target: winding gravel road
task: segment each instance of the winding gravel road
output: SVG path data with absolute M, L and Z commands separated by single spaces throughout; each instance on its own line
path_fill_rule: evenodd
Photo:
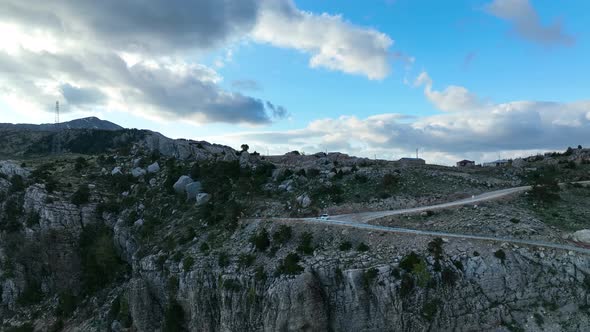
M 332 225 L 403 234 L 409 234 L 453 238 L 470 239 L 484 241 L 505 242 L 520 245 L 524 245 L 557 249 L 571 251 L 590 255 L 590 250 L 579 246 L 538 241 L 499 237 L 441 232 L 409 229 L 367 224 L 370 221 L 388 216 L 417 213 L 425 211 L 449 208 L 478 203 L 492 200 L 523 192 L 531 189 L 531 186 L 517 187 L 493 191 L 457 201 L 428 206 L 405 209 L 347 214 L 330 216 L 328 220 L 323 220 L 316 218 L 274 218 L 281 220 L 297 221 L 318 224 Z M 590 181 L 580 181 L 575 183 L 586 185 L 590 185 Z

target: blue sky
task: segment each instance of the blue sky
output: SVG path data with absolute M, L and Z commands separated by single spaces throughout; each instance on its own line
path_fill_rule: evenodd
M 588 26 L 585 17 L 590 7 L 587 1 L 509 0 L 454 1 L 394 0 L 355 1 L 351 0 L 250 0 L 222 5 L 211 0 L 191 1 L 154 1 L 154 7 L 165 14 L 161 22 L 155 22 L 150 11 L 124 6 L 120 9 L 118 38 L 104 27 L 93 25 L 97 18 L 112 20 L 111 7 L 84 1 L 74 7 L 65 0 L 55 20 L 72 24 L 61 30 L 40 23 L 34 30 L 27 27 L 26 3 L 7 0 L 1 33 L 11 31 L 12 40 L 0 42 L 0 72 L 7 72 L 0 84 L 0 122 L 51 122 L 53 117 L 48 106 L 62 99 L 65 119 L 94 115 L 128 126 L 160 131 L 167 136 L 209 140 L 237 147 L 243 142 L 258 150 L 281 154 L 295 148 L 311 153 L 325 149 L 390 159 L 408 155 L 418 147 L 429 161 L 449 164 L 466 156 L 480 161 L 565 148 L 569 145 L 590 144 L 590 100 L 586 81 L 590 75 Z M 110 77 L 104 78 L 100 72 L 80 71 L 84 67 L 107 66 Z M 224 19 L 200 26 L 195 13 Z M 29 5 L 40 12 L 56 9 L 33 3 Z M 285 108 L 286 112 L 274 112 L 267 102 Z M 186 24 L 177 22 L 179 11 L 188 17 Z M 34 73 L 34 69 L 49 67 L 48 73 Z M 56 49 L 47 35 L 61 41 Z M 127 24 L 126 10 L 135 17 Z M 63 90 L 65 83 L 75 89 Z M 49 63 L 48 54 L 56 57 Z M 113 65 L 119 61 L 127 66 Z

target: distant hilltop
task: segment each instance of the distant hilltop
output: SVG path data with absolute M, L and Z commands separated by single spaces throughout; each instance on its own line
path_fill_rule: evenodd
M 0 130 L 20 130 L 43 131 L 56 131 L 60 129 L 86 129 L 109 130 L 122 130 L 124 128 L 114 123 L 94 117 L 88 117 L 86 118 L 76 119 L 68 122 L 60 123 L 59 125 L 55 124 L 22 124 L 0 123 Z

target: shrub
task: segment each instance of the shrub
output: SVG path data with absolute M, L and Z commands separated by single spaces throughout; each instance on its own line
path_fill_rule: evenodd
M 222 268 L 228 266 L 230 263 L 230 258 L 228 254 L 224 252 L 223 252 L 219 254 L 218 259 L 218 266 Z
M 367 245 L 363 242 L 361 242 L 357 247 L 357 251 L 362 252 L 366 252 L 370 250 L 369 246 Z
M 19 175 L 13 175 L 10 180 L 11 184 L 10 189 L 9 187 L 9 192 L 13 193 L 23 191 L 25 188 L 25 184 L 23 178 Z
M 183 270 L 187 271 L 191 269 L 194 264 L 194 259 L 192 256 L 188 256 L 183 259 Z
M 414 290 L 415 286 L 415 282 L 413 278 L 410 274 L 403 274 L 400 286 L 399 292 L 401 297 L 405 297 L 412 293 Z
M 365 271 L 364 272 L 362 276 L 364 286 L 367 287 L 369 287 L 372 282 L 377 278 L 379 271 L 378 269 L 373 267 Z
M 25 323 L 21 325 L 16 327 L 11 327 L 6 329 L 5 332 L 34 332 L 35 330 L 32 324 L 30 323 Z
M 78 157 L 77 159 L 76 157 L 74 168 L 76 172 L 79 172 L 88 166 L 88 164 L 87 160 L 83 157 Z
M 503 264 L 505 262 L 506 256 L 505 252 L 501 249 L 498 249 L 494 254 L 494 256 L 502 261 Z
M 549 203 L 553 202 L 559 199 L 559 193 L 560 189 L 559 184 L 557 178 L 558 170 L 554 167 L 547 167 L 545 168 L 533 173 L 529 177 L 529 181 L 532 185 L 531 193 L 531 197 L 539 201 Z
M 428 243 L 428 250 L 434 257 L 434 258 L 438 260 L 442 258 L 443 256 L 444 251 L 442 247 L 444 241 L 440 238 L 436 238 L 434 239 Z
M 313 237 L 312 233 L 308 232 L 304 232 L 301 237 L 300 245 L 298 246 L 297 250 L 302 253 L 306 255 L 312 255 L 315 249 L 312 244 L 313 238 Z
M 273 234 L 273 241 L 282 245 L 286 243 L 291 239 L 292 235 L 292 228 L 289 226 L 285 225 L 281 225 L 277 231 Z
M 230 291 L 235 292 L 237 292 L 241 290 L 241 285 L 238 280 L 232 279 L 227 279 L 223 281 L 223 288 Z
M 121 259 L 115 247 L 112 235 L 112 231 L 102 224 L 85 226 L 80 236 L 79 245 L 80 249 L 82 276 L 82 283 L 84 291 L 88 294 L 91 294 L 107 285 L 113 281 L 124 271 L 126 266 Z
M 164 323 L 163 332 L 172 332 L 187 331 L 184 327 L 184 322 L 185 318 L 184 316 L 184 312 L 181 306 L 175 300 L 171 300 L 166 309 L 164 317 Z
M 305 269 L 299 265 L 300 259 L 299 255 L 294 253 L 290 253 L 283 259 L 282 263 L 278 266 L 277 271 L 278 274 L 296 275 L 302 272 Z
M 420 260 L 420 262 L 413 266 L 412 273 L 416 276 L 417 284 L 421 287 L 426 287 L 431 279 L 431 276 L 427 268 L 426 262 L 424 260 Z
M 265 280 L 267 276 L 263 266 L 260 266 L 256 267 L 254 276 L 256 281 L 261 281 Z
M 453 269 L 449 268 L 450 267 L 446 267 L 442 270 L 441 275 L 441 279 L 444 285 L 450 286 L 454 286 L 457 280 L 457 276 Z
M 254 245 L 257 250 L 261 251 L 265 251 L 270 245 L 269 235 L 266 229 L 264 227 L 261 231 L 254 235 L 250 238 L 250 242 Z
M 206 254 L 208 254 L 208 253 L 210 249 L 210 247 L 207 242 L 203 242 L 200 246 L 200 251 Z
M 416 264 L 418 264 L 422 259 L 421 257 L 414 252 L 411 252 L 411 253 L 405 256 L 400 262 L 399 267 L 406 271 L 407 272 L 411 272 Z
M 432 321 L 435 317 L 437 313 L 439 310 L 439 306 L 441 305 L 441 301 L 437 299 L 433 300 L 425 303 L 422 308 L 422 316 L 428 321 Z
M 76 205 L 79 206 L 85 204 L 89 202 L 90 194 L 90 193 L 89 189 L 87 185 L 81 185 L 76 192 L 73 193 L 71 197 L 71 202 Z
M 344 241 L 340 244 L 339 249 L 339 250 L 343 251 L 347 251 L 351 249 L 352 249 L 352 243 L 348 241 Z

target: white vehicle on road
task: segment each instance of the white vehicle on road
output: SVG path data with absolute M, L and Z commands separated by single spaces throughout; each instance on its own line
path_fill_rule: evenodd
M 321 214 L 318 218 L 318 219 L 323 220 L 327 220 L 329 219 L 329 215 L 327 214 Z

